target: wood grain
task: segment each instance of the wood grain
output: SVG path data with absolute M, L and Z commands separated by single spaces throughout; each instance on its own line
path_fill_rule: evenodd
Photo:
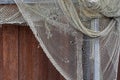
M 118 75 L 117 80 L 120 80 L 120 60 L 119 58 L 119 62 L 118 69 L 119 67 L 118 72 L 118 74 L 117 77 Z
M 14 25 L 3 25 L 3 28 L 0 28 L 0 80 L 65 80 L 60 74 L 53 66 L 46 56 L 45 54 L 39 45 L 38 41 L 37 41 L 32 32 L 29 28 L 30 27 L 24 26 L 25 27 Z M 118 80 L 120 80 L 120 69 L 119 67 L 118 76 Z M 120 68 L 120 64 L 119 62 L 119 66 Z M 71 38 L 70 39 L 71 41 Z
M 3 75 L 3 80 L 18 80 L 18 27 L 16 26 L 8 25 L 4 25 L 3 30 L 3 72 L 4 70 L 3 74 L 4 76 Z
M 24 27 L 13 25 L 3 25 L 2 29 L 1 27 L 0 30 L 0 80 L 65 80 L 53 66 L 46 56 L 42 49 L 41 48 L 38 42 L 34 36 L 32 32 L 29 28 L 29 27 L 24 26 Z
M 13 25 L 3 25 L 2 29 L 1 27 L 0 30 L 0 80 L 65 80 L 60 74 L 53 66 L 51 62 L 50 62 L 41 48 L 38 42 L 34 36 L 32 32 L 29 28 L 30 27 L 24 26 L 24 27 Z
M 20 80 L 47 80 L 45 76 L 47 76 L 47 60 L 48 59 L 44 58 L 43 51 L 37 47 L 39 46 L 39 45 L 35 39 L 32 33 L 28 27 L 20 27 L 19 36 L 19 74 Z
M 0 26 L 0 80 L 3 80 L 3 53 L 2 55 L 3 51 L 3 46 L 2 42 L 3 44 L 2 35 L 2 28 Z
M 19 32 L 19 80 L 63 80 L 63 79 L 56 69 L 53 66 L 46 56 L 45 53 L 44 53 L 39 45 L 38 41 L 37 41 L 32 32 L 29 28 L 30 27 L 26 27 L 27 26 L 23 27 L 20 27 Z

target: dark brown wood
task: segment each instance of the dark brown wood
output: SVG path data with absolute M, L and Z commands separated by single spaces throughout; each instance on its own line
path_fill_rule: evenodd
M 20 27 L 19 32 L 19 79 L 22 80 L 63 80 L 63 79 L 56 69 L 53 66 L 44 53 L 39 45 L 38 41 L 37 41 L 32 32 L 29 28 L 30 27 L 26 27 L 26 26 L 24 27 Z
M 3 80 L 18 80 L 18 27 L 16 26 L 8 25 L 4 25 L 3 30 L 3 72 L 4 70 L 3 75 Z
M 29 27 L 24 26 L 24 27 L 19 26 L 19 27 L 15 25 L 3 25 L 2 29 L 1 27 L 0 30 L 0 80 L 65 80 L 53 66 L 46 56 L 42 49 L 41 48 L 38 42 L 34 36 L 32 32 L 29 28 Z
M 3 56 L 2 58 L 3 54 L 2 53 L 4 52 L 2 51 L 3 49 L 3 45 L 2 42 L 3 44 L 2 35 L 2 29 L 0 24 L 0 80 L 3 80 Z
M 29 28 L 30 27 L 24 26 L 24 27 L 13 25 L 3 25 L 3 28 L 0 28 L 0 80 L 65 80 L 53 66 L 51 62 L 48 59 L 43 51 L 39 45 L 38 41 L 37 41 L 32 32 Z M 120 70 L 119 68 L 118 75 L 118 80 L 120 80 Z M 120 68 L 120 63 L 119 66 Z
M 119 62 L 118 69 L 119 67 L 118 72 L 118 76 L 117 80 L 120 80 L 120 60 L 119 58 Z
M 43 52 L 39 47 L 38 49 L 39 44 L 35 39 L 35 38 L 29 28 L 25 26 L 26 27 L 20 27 L 19 38 L 19 74 L 20 80 L 47 80 L 47 71 L 48 73 L 47 69 L 48 71 L 47 66 L 47 60 L 45 56 L 44 57 Z

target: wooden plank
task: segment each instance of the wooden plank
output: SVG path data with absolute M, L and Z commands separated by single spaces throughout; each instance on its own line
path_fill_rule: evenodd
M 52 0 L 21 0 L 25 3 L 39 3 L 37 2 L 42 3 L 56 3 Z M 0 0 L 0 4 L 15 4 L 14 0 Z M 75 0 L 74 0 L 74 2 L 78 2 Z
M 120 80 L 120 58 L 119 60 L 118 71 L 117 80 Z
M 43 3 L 53 3 L 53 1 L 51 0 L 46 1 L 42 0 L 38 1 L 39 0 L 21 0 L 25 3 L 38 3 L 36 2 Z M 15 4 L 14 0 L 0 0 L 0 4 Z
M 0 27 L 0 80 L 3 80 L 3 53 L 2 55 L 3 51 L 3 46 L 2 42 L 3 44 L 2 35 L 2 27 Z M 1 26 L 1 25 L 0 24 L 0 26 Z
M 60 79 L 60 75 L 57 71 L 49 61 L 45 54 L 42 50 L 41 47 L 40 47 L 38 42 L 34 36 L 32 32 L 29 28 L 25 26 L 26 27 L 20 27 L 19 32 L 19 80 L 58 80 L 62 80 L 62 78 Z
M 3 80 L 18 80 L 18 27 L 17 26 L 9 25 L 4 25 L 3 30 L 3 72 L 4 70 L 3 76 Z
M 37 72 L 36 75 L 37 78 L 40 73 L 39 68 L 41 67 L 39 65 L 40 61 L 39 63 L 39 58 L 40 54 L 38 54 L 39 50 L 37 48 L 35 49 L 36 46 L 33 44 L 35 44 L 34 41 L 35 39 L 33 40 L 32 32 L 29 31 L 28 26 L 27 28 L 25 27 L 20 27 L 19 32 L 19 40 L 20 38 L 19 43 L 19 80 L 35 80 L 33 79 L 35 75 L 34 74 L 35 71 L 36 73 L 36 68 L 38 72 L 39 70 L 38 74 Z
M 0 0 L 0 4 L 11 4 L 15 3 L 14 0 Z
M 65 80 L 56 70 L 53 66 L 48 60 L 48 59 L 45 55 L 42 50 L 38 45 L 38 43 L 35 38 L 34 36 L 28 27 L 20 27 L 19 32 L 19 47 L 20 51 L 19 58 L 19 76 L 20 80 L 53 80 Z M 14 25 L 4 25 L 4 29 L 0 28 L 0 80 L 18 80 L 18 76 L 15 75 L 18 75 L 18 42 L 18 27 Z M 120 69 L 119 67 L 118 76 L 118 80 L 120 80 Z M 4 79 L 3 77 L 4 74 Z M 120 68 L 120 65 L 119 66 Z
M 48 76 L 47 80 L 66 80 L 60 75 L 59 71 L 58 73 L 57 71 L 50 61 L 48 63 Z

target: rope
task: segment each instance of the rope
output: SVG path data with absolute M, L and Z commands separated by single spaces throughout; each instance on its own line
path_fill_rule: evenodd
M 66 15 L 69 20 L 71 20 L 75 28 L 83 33 L 88 36 L 93 37 L 102 37 L 108 34 L 112 29 L 115 25 L 116 22 L 113 18 L 107 27 L 102 31 L 97 31 L 91 30 L 87 28 L 84 26 L 79 18 L 78 14 L 76 10 L 72 1 L 70 0 L 58 0 L 60 6 L 64 14 Z M 100 10 L 101 12 L 105 10 L 100 7 L 97 7 L 101 4 L 97 4 L 96 6 L 96 3 L 94 8 L 93 6 L 90 8 L 95 9 L 96 8 Z M 84 6 L 89 7 L 85 4 L 88 2 L 84 2 L 87 0 L 82 0 L 82 2 L 86 5 Z M 107 6 L 108 4 L 105 6 L 103 6 L 103 8 L 107 8 Z M 108 2 L 106 3 L 113 3 L 112 2 L 112 1 Z M 100 2 L 103 3 L 105 2 Z M 104 5 L 106 4 L 102 4 Z M 80 3 L 80 0 L 79 1 Z

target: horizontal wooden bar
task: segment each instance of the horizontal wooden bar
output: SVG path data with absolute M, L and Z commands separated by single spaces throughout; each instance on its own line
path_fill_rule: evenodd
M 23 0 L 24 3 L 39 3 L 37 2 L 42 3 L 51 3 L 52 2 L 53 4 L 53 0 Z M 0 0 L 0 4 L 15 4 L 14 0 Z
M 14 4 L 15 3 L 14 0 L 0 0 L 0 4 Z
M 25 3 L 55 3 L 52 1 L 56 1 L 54 0 L 21 0 Z M 15 4 L 14 0 L 0 0 L 0 4 Z M 77 2 L 77 0 L 72 0 L 75 2 Z

